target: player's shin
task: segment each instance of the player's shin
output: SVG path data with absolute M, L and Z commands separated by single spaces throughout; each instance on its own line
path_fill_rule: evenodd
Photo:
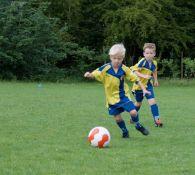
M 158 105 L 157 104 L 153 104 L 152 106 L 151 104 L 151 110 L 154 120 L 158 120 L 159 118 L 159 112 Z
M 135 106 L 137 113 L 139 111 L 140 107 L 141 106 Z
M 124 121 L 125 120 L 119 120 L 121 121 L 116 121 L 116 122 L 118 126 L 122 131 L 124 133 L 128 133 L 128 131 L 126 127 L 126 125 Z
M 151 110 L 154 120 L 155 126 L 158 127 L 163 127 L 163 124 L 161 120 L 160 119 L 158 105 L 157 104 L 153 104 L 152 106 L 151 104 Z
M 131 123 L 134 123 L 136 127 L 139 127 L 140 125 L 139 121 L 139 117 L 138 113 L 134 110 L 130 112 L 131 119 L 129 119 L 133 122 Z

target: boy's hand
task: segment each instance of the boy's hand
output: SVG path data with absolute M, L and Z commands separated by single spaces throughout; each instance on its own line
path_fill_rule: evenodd
M 88 78 L 92 78 L 92 74 L 90 72 L 86 72 L 84 75 L 84 77 Z
M 147 90 L 146 89 L 140 81 L 138 81 L 138 83 L 141 88 L 143 92 L 143 96 L 147 95 L 145 94 L 151 95 L 151 92 Z
M 144 97 L 147 93 L 147 95 L 151 95 L 151 92 L 145 89 L 144 91 L 143 89 L 143 95 Z
M 155 87 L 159 86 L 159 84 L 157 80 L 154 81 L 154 85 Z

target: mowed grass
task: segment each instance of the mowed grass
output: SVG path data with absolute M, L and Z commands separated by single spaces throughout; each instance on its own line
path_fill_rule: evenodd
M 104 90 L 101 84 L 95 83 L 84 83 L 62 84 L 43 83 L 42 87 L 38 87 L 36 83 L 21 83 L 1 82 L 0 87 L 0 175 L 96 175 L 109 175 L 113 174 L 136 175 L 195 175 L 195 82 L 188 85 L 177 83 L 166 83 L 163 81 L 161 86 L 155 89 L 157 100 L 160 108 L 160 112 L 165 126 L 164 128 L 154 128 L 149 107 L 145 101 L 140 112 L 140 117 L 141 121 L 150 131 L 150 135 L 146 137 L 137 132 L 133 125 L 128 125 L 129 117 L 127 113 L 122 114 L 130 131 L 130 139 L 122 139 L 120 131 L 112 118 L 108 114 L 105 104 Z M 88 132 L 95 126 L 104 126 L 111 132 L 111 143 L 109 148 L 103 149 L 92 148 L 87 141 Z

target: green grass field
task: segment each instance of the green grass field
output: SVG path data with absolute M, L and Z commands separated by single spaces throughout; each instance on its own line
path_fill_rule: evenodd
M 195 83 L 185 84 L 176 82 L 170 83 L 161 82 L 161 86 L 155 89 L 157 100 L 160 108 L 160 112 L 165 125 L 165 128 L 154 128 L 152 118 L 146 100 L 140 112 L 141 122 L 151 131 L 149 136 L 143 136 L 135 130 L 133 125 L 128 125 L 130 132 L 130 139 L 122 139 L 120 131 L 111 116 L 109 116 L 105 107 L 105 101 L 103 88 L 101 84 L 95 83 L 52 84 L 48 83 L 43 84 L 42 88 L 38 88 L 36 83 L 27 83 L 1 82 L 0 89 L 0 175 L 103 175 L 119 174 L 130 175 L 195 175 Z M 103 149 L 92 148 L 87 141 L 88 132 L 94 127 L 99 125 L 107 128 L 111 134 L 111 143 L 109 148 Z M 129 118 L 127 113 L 123 114 L 126 124 Z

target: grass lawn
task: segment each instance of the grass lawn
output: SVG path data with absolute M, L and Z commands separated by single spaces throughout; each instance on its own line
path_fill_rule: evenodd
M 141 122 L 150 130 L 150 135 L 146 137 L 137 132 L 133 125 L 128 125 L 129 116 L 126 112 L 123 115 L 130 132 L 130 139 L 122 139 L 120 131 L 112 118 L 108 114 L 105 104 L 104 91 L 102 85 L 98 83 L 77 83 L 61 84 L 43 83 L 42 87 L 38 87 L 36 83 L 1 82 L 0 87 L 0 175 L 103 175 L 119 174 L 130 175 L 195 175 L 195 83 L 183 84 L 176 81 L 171 83 L 167 83 L 163 81 L 160 87 L 156 88 L 155 91 L 161 114 L 165 127 L 161 128 L 154 128 L 149 107 L 145 100 L 140 113 Z M 95 126 L 104 126 L 111 132 L 111 143 L 109 148 L 103 149 L 92 148 L 87 141 L 88 132 Z

